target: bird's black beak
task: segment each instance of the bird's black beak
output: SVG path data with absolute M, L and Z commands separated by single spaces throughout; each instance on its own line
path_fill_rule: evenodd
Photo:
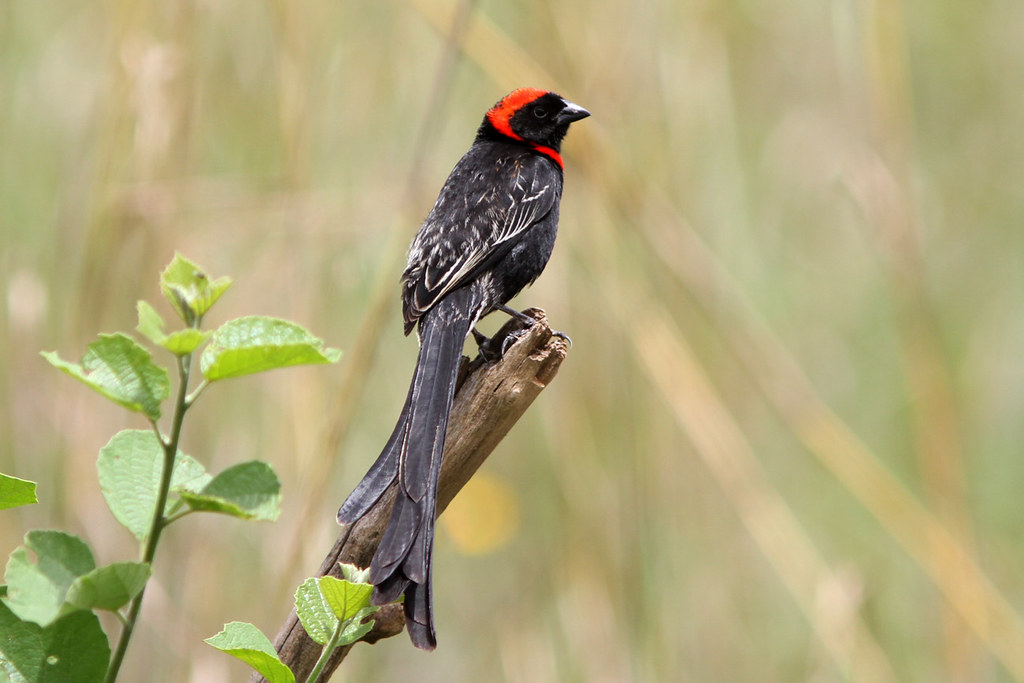
M 559 125 L 566 125 L 584 118 L 591 116 L 589 111 L 573 103 L 566 101 L 564 109 L 556 116 L 556 123 Z

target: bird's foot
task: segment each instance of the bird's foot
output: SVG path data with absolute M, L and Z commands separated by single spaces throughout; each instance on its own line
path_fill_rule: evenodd
M 504 353 L 505 347 L 503 343 L 499 349 L 494 339 L 483 334 L 473 327 L 472 333 L 478 348 L 479 355 L 488 363 L 498 362 Z
M 541 318 L 536 318 L 524 312 L 513 309 L 505 305 L 500 305 L 495 308 L 501 311 L 524 323 L 529 327 L 531 327 L 543 319 L 543 312 L 541 311 Z M 552 329 L 551 334 L 566 341 L 571 348 L 572 340 L 568 335 L 560 331 Z M 503 354 L 507 347 L 506 343 L 503 343 Z M 532 310 L 540 310 L 538 309 L 529 309 Z
M 527 334 L 530 328 L 526 327 L 510 331 L 502 340 L 501 347 L 501 356 L 503 357 L 507 352 L 519 339 Z
M 526 309 L 530 312 L 535 311 L 539 314 L 535 317 L 525 312 L 521 312 L 506 306 L 496 306 L 494 310 L 500 310 L 510 315 L 512 319 L 496 333 L 494 337 L 488 337 L 474 328 L 471 331 L 478 348 L 479 357 L 485 362 L 494 363 L 501 359 L 514 344 L 521 338 L 535 325 L 539 323 L 546 325 L 546 317 L 541 309 Z M 571 347 L 572 341 L 568 335 L 560 331 L 550 330 L 552 336 L 562 339 Z

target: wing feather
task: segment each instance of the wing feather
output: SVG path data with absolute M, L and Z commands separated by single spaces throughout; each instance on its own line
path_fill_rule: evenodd
M 453 171 L 410 249 L 408 265 L 404 274 L 403 299 L 407 332 L 420 316 L 449 292 L 475 277 L 481 267 L 507 252 L 521 236 L 550 212 L 558 200 L 559 189 L 545 159 L 531 155 L 518 158 L 505 169 L 510 175 L 507 191 L 497 191 L 493 176 L 480 173 L 470 175 L 458 166 Z

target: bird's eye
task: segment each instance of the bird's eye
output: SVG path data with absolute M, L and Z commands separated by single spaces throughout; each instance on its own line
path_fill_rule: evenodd
M 545 118 L 547 115 L 547 110 L 541 107 L 533 109 L 534 116 L 539 119 Z

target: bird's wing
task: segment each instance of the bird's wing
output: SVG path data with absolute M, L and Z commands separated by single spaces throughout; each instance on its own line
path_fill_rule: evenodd
M 474 177 L 453 173 L 411 247 L 408 266 L 403 277 L 405 284 L 403 295 L 406 321 L 409 326 L 448 293 L 476 276 L 481 267 L 504 255 L 524 233 L 548 214 L 558 201 L 559 189 L 556 177 L 544 166 L 550 163 L 545 160 L 528 157 L 512 167 L 508 183 L 496 187 L 493 176 L 479 175 Z M 448 187 L 460 185 L 457 195 Z M 468 193 L 465 187 L 467 179 L 472 187 Z

